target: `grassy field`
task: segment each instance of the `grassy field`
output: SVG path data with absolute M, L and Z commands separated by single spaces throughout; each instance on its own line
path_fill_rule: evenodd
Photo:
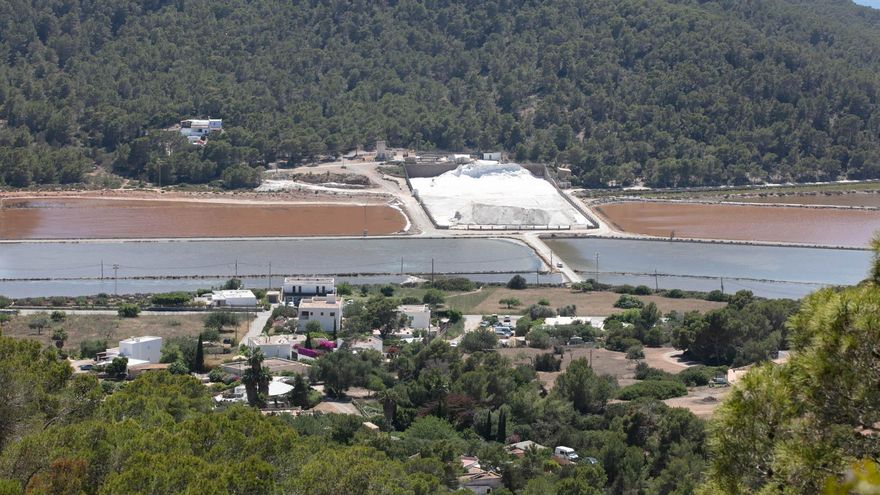
M 53 322 L 38 335 L 36 330 L 29 328 L 28 324 L 34 316 L 26 315 L 18 315 L 1 327 L 3 335 L 12 337 L 36 339 L 48 345 L 53 345 L 51 338 L 54 328 L 64 328 L 69 335 L 64 348 L 72 352 L 78 352 L 80 341 L 96 339 L 107 339 L 109 347 L 115 347 L 119 341 L 131 337 L 150 335 L 166 338 L 183 335 L 196 336 L 204 329 L 203 315 L 151 315 L 134 318 L 121 318 L 114 315 L 78 315 L 68 314 L 63 322 Z M 239 335 L 247 331 L 248 322 L 239 323 Z M 224 333 L 223 335 L 234 335 L 234 333 Z
M 541 299 L 548 299 L 552 308 L 575 304 L 579 316 L 606 316 L 624 311 L 613 306 L 620 295 L 612 292 L 574 292 L 566 288 L 536 288 L 521 290 L 512 290 L 500 287 L 484 288 L 476 293 L 461 296 L 447 297 L 447 305 L 459 310 L 466 314 L 518 313 L 531 304 L 535 304 Z M 723 307 L 725 303 L 713 302 L 700 299 L 675 299 L 658 296 L 635 296 L 647 303 L 654 302 L 663 314 L 674 310 L 678 312 L 695 311 L 703 312 Z M 499 303 L 500 299 L 515 298 L 522 302 L 521 307 L 510 309 Z

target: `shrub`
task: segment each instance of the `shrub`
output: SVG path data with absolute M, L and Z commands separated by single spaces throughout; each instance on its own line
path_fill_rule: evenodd
M 428 285 L 434 288 L 445 291 L 450 291 L 465 292 L 475 290 L 475 284 L 469 279 L 462 277 L 451 277 L 449 278 L 444 278 L 438 279 Z
M 706 300 L 710 301 L 721 302 L 727 302 L 730 298 L 720 290 L 716 289 L 709 292 L 706 296 Z
M 528 332 L 526 337 L 529 347 L 542 349 L 546 349 L 550 347 L 550 334 L 546 331 L 540 328 L 535 328 Z
M 635 379 L 640 380 L 656 380 L 675 381 L 679 381 L 677 375 L 674 375 L 665 371 L 650 367 L 647 363 L 641 362 L 637 364 L 635 372 Z
M 668 298 L 675 298 L 677 299 L 684 298 L 685 295 L 683 291 L 679 289 L 673 289 L 666 291 L 663 295 Z
M 556 358 L 552 352 L 538 355 L 535 359 L 534 366 L 536 371 L 552 372 L 559 371 L 561 367 L 561 359 Z
M 635 290 L 635 288 L 631 285 L 627 284 L 623 284 L 614 288 L 614 292 L 621 294 L 633 294 Z
M 401 297 L 400 304 L 403 305 L 411 305 L 420 304 L 421 300 L 418 298 L 414 296 L 407 296 L 402 298 Z
M 135 304 L 123 303 L 118 308 L 118 316 L 123 317 L 130 318 L 137 317 L 141 310 L 139 306 Z
M 572 305 L 567 305 L 556 309 L 558 316 L 563 316 L 572 317 L 576 316 L 576 305 L 570 304 Z
M 550 306 L 550 302 L 546 298 L 542 298 L 538 300 L 537 304 L 541 306 Z
M 648 286 L 644 285 L 639 285 L 634 288 L 633 293 L 633 294 L 640 295 L 649 295 L 653 293 L 653 292 Z
M 658 380 L 645 380 L 625 387 L 618 392 L 617 398 L 621 400 L 634 400 L 640 398 L 653 398 L 658 400 L 662 400 L 687 395 L 687 389 L 684 384 L 678 381 Z
M 548 318 L 556 316 L 555 312 L 552 308 L 544 306 L 537 305 L 533 305 L 528 308 L 527 313 L 531 320 L 541 319 Z
M 351 295 L 353 291 L 352 285 L 347 282 L 342 282 L 337 285 L 336 290 L 338 295 Z
M 64 321 L 66 317 L 66 313 L 63 311 L 59 311 L 57 310 L 52 312 L 50 317 L 53 322 L 60 322 Z
M 693 366 L 681 371 L 677 376 L 680 381 L 689 386 L 703 386 L 708 385 L 713 378 L 718 374 L 726 374 L 726 367 Z
M 220 335 L 218 329 L 214 327 L 206 328 L 200 334 L 203 340 L 207 342 L 216 342 L 220 340 Z
M 485 329 L 483 330 L 476 330 L 465 334 L 461 340 L 459 348 L 465 352 L 472 353 L 474 352 L 490 350 L 495 348 L 498 342 L 498 338 L 494 331 Z
M 392 285 L 386 285 L 380 288 L 380 292 L 383 296 L 388 297 L 389 297 L 393 296 L 395 289 Z
M 619 298 L 614 304 L 614 307 L 625 309 L 639 309 L 644 307 L 644 303 L 639 299 L 631 295 L 627 294 L 622 294 Z
M 626 359 L 631 360 L 635 360 L 644 359 L 645 356 L 642 345 L 638 344 L 639 345 L 633 345 L 627 348 L 626 353 Z
M 0 308 L 6 308 L 8 307 L 12 304 L 12 300 L 7 297 L 3 296 L 0 296 Z
M 227 290 L 237 290 L 242 288 L 243 284 L 241 280 L 236 278 L 228 279 L 220 289 Z
M 107 347 L 107 340 L 94 339 L 96 340 L 84 340 L 80 342 L 80 358 L 90 358 L 94 359 L 96 357 L 97 353 L 106 351 Z
M 424 295 L 422 300 L 423 304 L 428 304 L 434 306 L 440 305 L 445 302 L 445 298 L 442 292 L 436 289 L 429 289 Z
M 526 280 L 522 275 L 516 274 L 509 280 L 506 286 L 508 289 L 517 290 L 522 290 L 527 288 L 527 284 Z
M 154 294 L 151 298 L 152 304 L 158 306 L 183 306 L 191 300 L 190 294 L 185 292 L 171 292 L 169 293 Z

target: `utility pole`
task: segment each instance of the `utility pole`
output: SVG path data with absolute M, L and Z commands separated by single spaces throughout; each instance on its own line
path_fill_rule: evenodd
M 104 278 L 104 267 L 103 258 L 101 261 L 101 275 L 100 279 L 103 280 Z
M 433 286 L 434 282 L 434 258 L 432 258 L 431 261 L 431 283 Z
M 400 267 L 400 275 L 404 274 L 403 273 L 404 260 L 402 256 L 401 258 Z
M 600 272 L 599 265 L 599 254 L 597 251 L 595 255 L 596 273 L 596 278 L 597 286 L 599 283 Z
M 235 263 L 235 278 L 238 278 L 238 261 L 236 258 Z
M 113 264 L 114 276 L 114 294 L 118 296 L 118 273 L 119 265 L 117 264 Z
M 368 233 L 367 220 L 367 205 L 363 205 L 364 217 L 364 225 L 363 236 L 367 238 Z
M 536 285 L 539 285 L 539 279 L 540 267 L 536 268 Z
M 655 291 L 659 291 L 658 275 L 657 270 L 655 267 L 654 279 L 655 277 Z
M 723 277 L 720 277 L 721 293 L 724 294 L 724 290 Z
M 271 265 L 271 261 L 269 261 L 268 266 L 268 289 L 266 290 L 271 290 L 272 286 L 271 282 L 272 278 Z

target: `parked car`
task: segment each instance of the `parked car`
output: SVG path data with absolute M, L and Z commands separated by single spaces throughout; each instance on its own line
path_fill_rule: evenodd
M 569 447 L 565 446 L 556 446 L 554 453 L 555 455 L 571 462 L 578 462 L 579 457 L 575 450 Z

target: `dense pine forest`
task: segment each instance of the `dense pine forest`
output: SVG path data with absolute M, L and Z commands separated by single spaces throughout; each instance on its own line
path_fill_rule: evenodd
M 246 183 L 254 177 L 247 170 L 278 160 L 293 164 L 386 139 L 390 145 L 445 150 L 506 150 L 514 160 L 571 164 L 578 185 L 601 187 L 643 180 L 651 186 L 674 186 L 880 178 L 880 13 L 842 0 L 699 1 L 695 0 L 421 1 L 133 0 L 16 0 L 0 3 L 0 184 L 17 187 L 35 184 L 80 182 L 96 162 L 124 176 L 168 183 L 205 183 L 222 177 L 229 183 Z M 159 131 L 186 117 L 223 117 L 226 133 L 203 148 L 190 146 L 171 133 Z

